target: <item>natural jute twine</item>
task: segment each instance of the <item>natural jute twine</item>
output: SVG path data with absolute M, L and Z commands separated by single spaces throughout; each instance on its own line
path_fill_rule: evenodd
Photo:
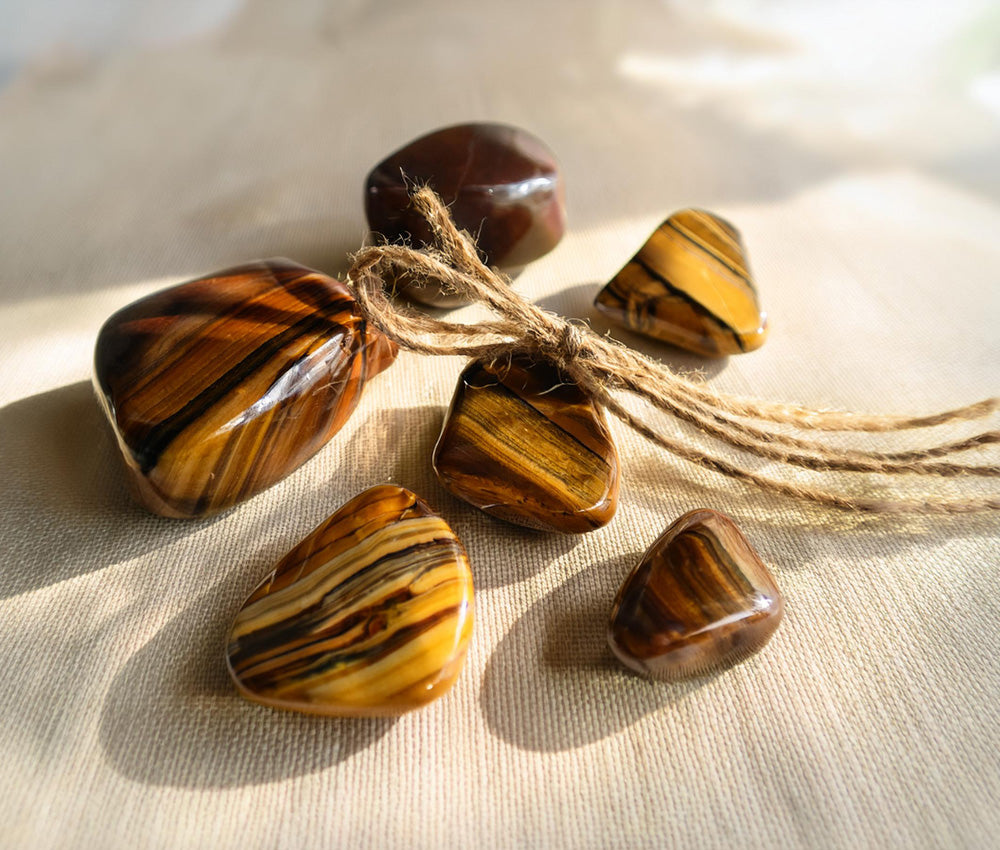
M 992 416 L 1000 406 L 1000 399 L 992 398 L 961 408 L 926 416 L 864 415 L 746 399 L 715 392 L 705 383 L 679 374 L 608 337 L 601 337 L 585 325 L 554 315 L 525 300 L 510 287 L 508 280 L 482 263 L 473 238 L 458 230 L 441 199 L 427 187 L 412 193 L 412 204 L 430 224 L 434 244 L 422 249 L 384 244 L 363 248 L 354 255 L 349 279 L 367 320 L 402 347 L 426 355 L 462 355 L 486 361 L 521 353 L 548 359 L 610 412 L 646 438 L 680 458 L 771 491 L 844 509 L 882 513 L 951 514 L 1000 509 L 1000 496 L 972 497 L 864 498 L 764 476 L 710 449 L 700 449 L 671 437 L 626 409 L 613 393 L 631 393 L 656 408 L 697 427 L 714 442 L 770 460 L 815 471 L 919 475 L 941 477 L 965 476 L 1000 477 L 1000 465 L 961 465 L 945 458 L 1000 441 L 1000 431 L 988 430 L 968 438 L 905 451 L 887 452 L 831 446 L 808 432 L 890 432 L 967 422 Z M 457 324 L 436 319 L 389 301 L 384 286 L 401 272 L 414 277 L 433 279 L 466 299 L 486 303 L 499 318 L 474 324 Z

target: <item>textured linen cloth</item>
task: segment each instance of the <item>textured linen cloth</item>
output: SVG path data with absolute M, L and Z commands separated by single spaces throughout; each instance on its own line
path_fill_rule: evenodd
M 426 130 L 463 120 L 504 120 L 535 132 L 557 152 L 565 171 L 570 229 L 560 246 L 517 278 L 516 288 L 553 311 L 608 329 L 590 308 L 592 298 L 668 213 L 693 204 L 729 218 L 741 229 L 773 331 L 760 352 L 710 364 L 616 330 L 614 335 L 679 368 L 701 368 L 715 387 L 752 397 L 878 412 L 930 412 L 997 394 L 1000 244 L 1000 136 L 995 9 L 976 3 L 446 3 L 270 3 L 224 4 L 199 33 L 158 32 L 153 14 L 139 38 L 50 52 L 17 63 L 0 92 L 0 745 L 0 846 L 20 848 L 826 847 L 991 848 L 1000 832 L 1000 525 L 991 515 L 935 520 L 852 516 L 769 495 L 665 455 L 615 422 L 624 478 L 618 516 L 604 529 L 578 537 L 544 535 L 500 524 L 451 497 L 437 484 L 428 459 L 462 361 L 405 354 L 369 387 L 348 425 L 318 456 L 273 489 L 216 518 L 187 522 L 155 518 L 133 505 L 89 383 L 96 330 L 115 309 L 163 286 L 260 256 L 283 255 L 336 274 L 365 235 L 361 182 L 375 161 Z M 465 670 L 448 696 L 400 719 L 337 720 L 277 712 L 240 700 L 228 679 L 223 654 L 228 627 L 242 600 L 284 552 L 359 490 L 389 480 L 416 490 L 438 508 L 467 545 L 476 579 L 476 624 Z M 648 683 L 617 666 L 605 644 L 604 628 L 616 587 L 666 524 L 696 506 L 732 514 L 774 572 L 787 600 L 787 617 L 766 649 L 739 667 L 685 684 Z M 830 484 L 847 492 L 988 491 L 976 483 L 838 478 Z M 914 438 L 870 438 L 870 446 L 912 445 Z M 473 306 L 452 314 L 459 321 L 483 315 Z

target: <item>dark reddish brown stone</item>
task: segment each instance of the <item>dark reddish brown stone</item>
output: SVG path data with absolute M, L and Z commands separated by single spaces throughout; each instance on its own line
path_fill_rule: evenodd
M 410 206 L 409 191 L 414 184 L 427 184 L 443 198 L 458 226 L 474 236 L 488 264 L 512 274 L 531 261 L 547 253 L 560 241 L 565 228 L 564 189 L 555 156 L 541 140 L 524 130 L 497 123 L 468 123 L 437 130 L 414 140 L 378 164 L 366 177 L 365 206 L 369 227 L 392 242 L 406 240 L 420 246 L 431 238 L 426 223 Z M 461 302 L 442 293 L 431 283 L 420 288 L 406 290 L 414 299 L 442 306 Z

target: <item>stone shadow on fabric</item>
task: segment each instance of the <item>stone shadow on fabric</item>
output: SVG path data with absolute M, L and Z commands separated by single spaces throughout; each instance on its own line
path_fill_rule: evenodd
M 142 555 L 203 529 L 214 520 L 177 521 L 151 515 L 134 503 L 127 491 L 124 471 L 113 438 L 88 382 L 83 381 L 16 401 L 0 410 L 0 469 L 4 469 L 5 487 L 0 498 L 0 537 L 3 541 L 4 557 L 0 572 L 0 599 L 49 586 Z
M 679 683 L 652 682 L 626 670 L 613 656 L 606 642 L 606 625 L 616 591 L 641 554 L 633 553 L 616 557 L 579 572 L 526 611 L 501 640 L 487 663 L 479 700 L 488 727 L 496 735 L 523 750 L 561 752 L 591 744 L 622 731 L 654 712 L 671 708 L 717 677 L 712 675 Z
M 579 544 L 581 536 L 544 533 L 507 523 L 490 516 L 452 495 L 440 484 L 433 470 L 432 455 L 446 412 L 445 406 L 426 405 L 421 407 L 384 409 L 372 413 L 356 430 L 351 440 L 344 446 L 341 466 L 348 475 L 359 476 L 355 492 L 370 486 L 388 481 L 404 486 L 424 498 L 449 524 L 467 549 L 477 589 L 486 589 L 516 583 L 543 571 L 549 564 Z M 503 537 L 505 549 L 513 554 L 498 565 L 495 555 L 497 537 Z M 401 435 L 405 435 L 405 446 L 400 450 Z
M 369 747 L 389 731 L 398 718 L 329 718 L 286 712 L 254 704 L 239 697 L 229 677 L 224 655 L 229 628 L 243 598 L 253 587 L 236 588 L 232 577 L 215 585 L 166 624 L 146 645 L 136 652 L 113 679 L 100 718 L 99 740 L 108 762 L 121 776 L 150 785 L 192 788 L 231 788 L 269 783 L 324 770 Z
M 591 329 L 599 336 L 609 336 L 613 339 L 655 361 L 661 362 L 675 372 L 687 375 L 696 374 L 709 379 L 722 372 L 728 365 L 729 357 L 711 358 L 697 355 L 668 344 L 656 341 L 612 324 L 593 307 L 593 300 L 605 283 L 589 282 L 569 287 L 537 300 L 537 306 L 567 318 L 586 319 Z

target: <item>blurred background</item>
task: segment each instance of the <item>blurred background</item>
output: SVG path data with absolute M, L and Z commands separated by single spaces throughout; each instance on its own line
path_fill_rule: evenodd
M 60 181 L 66 217 L 44 200 L 46 226 L 68 226 L 92 204 L 88 174 L 129 186 L 135 203 L 124 198 L 103 214 L 120 218 L 114 242 L 79 246 L 85 266 L 111 255 L 115 269 L 128 261 L 115 246 L 135 228 L 147 237 L 169 212 L 195 225 L 192 236 L 227 241 L 226 219 L 244 229 L 231 250 L 207 252 L 185 239 L 190 261 L 223 261 L 253 248 L 286 247 L 267 235 L 273 219 L 295 203 L 301 237 L 287 247 L 322 261 L 308 233 L 310 221 L 338 216 L 356 237 L 356 194 L 366 167 L 418 134 L 447 122 L 488 117 L 523 124 L 547 141 L 566 161 L 571 216 L 584 225 L 597 207 L 592 193 L 603 192 L 607 214 L 644 211 L 695 198 L 701 205 L 792 192 L 811 182 L 850 170 L 893 167 L 917 171 L 997 200 L 1000 193 L 1000 5 L 988 0 L 834 0 L 594 0 L 582 3 L 511 0 L 502 4 L 435 0 L 48 0 L 0 0 L 0 166 L 18 160 L 25 144 L 45 166 L 42 182 Z M 22 241 L 16 222 L 32 227 L 40 186 L 22 178 L 3 190 L 22 213 L 0 239 Z M 192 265 L 178 256 L 155 258 L 156 245 L 145 244 L 146 259 L 167 274 Z M 177 182 L 188 160 L 216 159 L 210 171 L 192 168 L 190 185 Z M 175 233 L 163 234 L 161 250 L 176 251 Z M 349 192 L 351 206 L 321 196 Z M 621 154 L 630 147 L 643 151 L 638 162 Z
M 199 41 L 269 48 L 279 53 L 351 49 L 342 39 L 350 33 L 385 44 L 404 31 L 416 54 L 370 57 L 371 61 L 397 68 L 407 63 L 462 68 L 470 85 L 505 61 L 473 37 L 486 26 L 493 31 L 494 47 L 510 61 L 537 66 L 540 73 L 585 79 L 619 77 L 687 107 L 710 106 L 757 129 L 783 128 L 830 151 L 883 149 L 885 153 L 919 155 L 959 170 L 958 149 L 968 158 L 992 150 L 1000 117 L 1000 6 L 988 0 L 956 0 L 950 3 L 891 0 L 703 0 L 596 0 L 586 3 L 512 1 L 498 9 L 488 3 L 379 0 L 295 0 L 278 4 L 257 0 L 50 0 L 44 3 L 2 0 L 0 7 L 0 84 L 9 84 L 19 75 L 71 73 L 137 50 L 170 50 Z M 585 39 L 595 53 L 564 61 L 569 41 Z

